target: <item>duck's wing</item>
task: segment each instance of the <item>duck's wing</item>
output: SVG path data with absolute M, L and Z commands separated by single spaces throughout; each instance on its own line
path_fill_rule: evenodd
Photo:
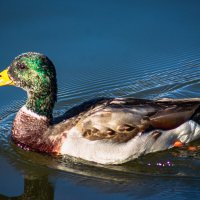
M 74 119 L 76 118 L 74 126 L 76 126 L 85 138 L 89 140 L 99 140 L 106 139 L 113 142 L 125 142 L 129 140 L 139 134 L 141 134 L 149 130 L 168 130 L 173 129 L 179 126 L 188 120 L 192 119 L 199 120 L 200 103 L 200 99 L 194 100 L 195 99 L 187 100 L 176 100 L 166 99 L 154 101 L 150 100 L 139 99 L 129 98 L 119 98 L 115 99 L 106 99 L 99 101 L 92 105 L 88 105 L 86 109 L 81 108 L 81 105 L 79 108 L 85 110 L 79 113 Z M 155 134 L 156 137 L 156 131 Z
M 79 105 L 73 107 L 67 111 L 67 112 L 60 116 L 53 119 L 52 129 L 53 127 L 55 134 L 60 134 L 60 132 L 69 130 L 73 127 L 81 120 L 85 118 L 86 118 L 99 110 L 101 110 L 107 106 L 113 99 L 114 98 L 105 98 L 101 97 L 99 98 L 93 99 L 85 102 Z

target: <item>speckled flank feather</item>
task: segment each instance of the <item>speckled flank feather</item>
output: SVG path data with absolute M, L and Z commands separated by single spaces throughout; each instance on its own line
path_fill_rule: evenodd
M 120 143 L 114 143 L 108 140 L 88 140 L 82 137 L 82 133 L 74 127 L 68 133 L 67 139 L 63 143 L 60 151 L 62 155 L 68 154 L 68 155 L 87 160 L 103 164 L 121 164 L 129 161 L 139 157 L 139 156 L 154 152 L 168 149 L 173 147 L 173 143 L 177 140 L 179 140 L 184 143 L 187 143 L 200 137 L 200 126 L 195 121 L 189 120 L 178 127 L 174 129 L 168 130 L 159 130 L 159 137 L 155 137 L 155 131 L 149 131 L 144 133 L 140 133 L 136 136 L 126 142 Z

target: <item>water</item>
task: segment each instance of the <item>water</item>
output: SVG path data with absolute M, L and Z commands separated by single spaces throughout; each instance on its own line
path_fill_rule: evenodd
M 23 52 L 34 51 L 45 53 L 54 61 L 57 70 L 59 90 L 57 103 L 54 112 L 54 116 L 58 116 L 70 108 L 84 101 L 98 96 L 115 97 L 132 97 L 152 99 L 166 97 L 180 98 L 189 97 L 199 97 L 200 75 L 200 22 L 199 1 L 180 1 L 175 0 L 161 1 L 156 0 L 124 1 L 120 0 L 98 1 L 94 0 L 58 1 L 9 1 L 1 0 L 0 5 L 0 41 L 1 47 L 0 52 L 0 69 L 3 70 L 11 61 L 14 57 Z M 0 199 L 32 199 L 36 200 L 89 199 L 167 199 L 171 198 L 184 199 L 200 199 L 200 151 L 190 151 L 186 148 L 166 151 L 147 155 L 129 163 L 118 166 L 102 166 L 70 158 L 59 158 L 31 152 L 27 152 L 16 147 L 10 140 L 10 133 L 13 119 L 16 113 L 26 100 L 25 92 L 17 88 L 11 87 L 1 87 L 0 118 Z M 199 140 L 192 145 L 199 146 Z

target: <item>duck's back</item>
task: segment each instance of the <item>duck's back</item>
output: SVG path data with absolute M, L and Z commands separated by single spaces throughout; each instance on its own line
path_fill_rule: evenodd
M 126 142 L 135 136 L 139 133 L 143 133 L 147 131 L 160 129 L 163 130 L 168 130 L 176 128 L 187 121 L 192 119 L 199 122 L 198 114 L 200 103 L 200 101 L 196 100 L 170 100 L 172 99 L 164 100 L 158 100 L 156 101 L 140 99 L 128 98 L 117 98 L 115 99 L 102 99 L 92 104 L 90 103 L 80 106 L 79 108 L 80 110 L 81 106 L 84 111 L 80 113 L 77 117 L 77 122 L 76 126 L 82 133 L 84 137 L 90 140 L 95 140 L 108 139 L 114 142 Z

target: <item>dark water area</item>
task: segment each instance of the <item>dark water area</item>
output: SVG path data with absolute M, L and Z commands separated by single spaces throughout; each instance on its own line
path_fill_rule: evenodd
M 70 108 L 86 100 L 96 97 L 131 97 L 153 99 L 167 97 L 178 98 L 199 97 L 200 79 L 200 2 L 193 0 L 189 1 L 167 0 L 160 1 L 156 0 L 125 1 L 119 0 L 98 1 L 94 0 L 58 1 L 27 1 L 23 0 L 15 1 L 9 1 L 1 0 L 0 5 L 0 71 L 10 64 L 13 58 L 23 52 L 34 51 L 43 53 L 49 56 L 56 66 L 59 90 L 58 91 L 58 99 L 54 112 L 54 116 L 58 116 Z M 120 166 L 104 166 L 80 161 L 70 158 L 53 157 L 32 152 L 27 152 L 16 147 L 10 139 L 12 122 L 18 109 L 23 105 L 26 99 L 26 93 L 18 88 L 10 87 L 0 87 L 0 200 L 14 199 L 19 200 L 28 200 L 101 199 L 107 200 L 112 199 L 200 199 L 200 151 L 190 151 L 186 148 L 170 150 L 147 155 Z M 196 141 L 193 145 L 200 146 L 200 142 Z

